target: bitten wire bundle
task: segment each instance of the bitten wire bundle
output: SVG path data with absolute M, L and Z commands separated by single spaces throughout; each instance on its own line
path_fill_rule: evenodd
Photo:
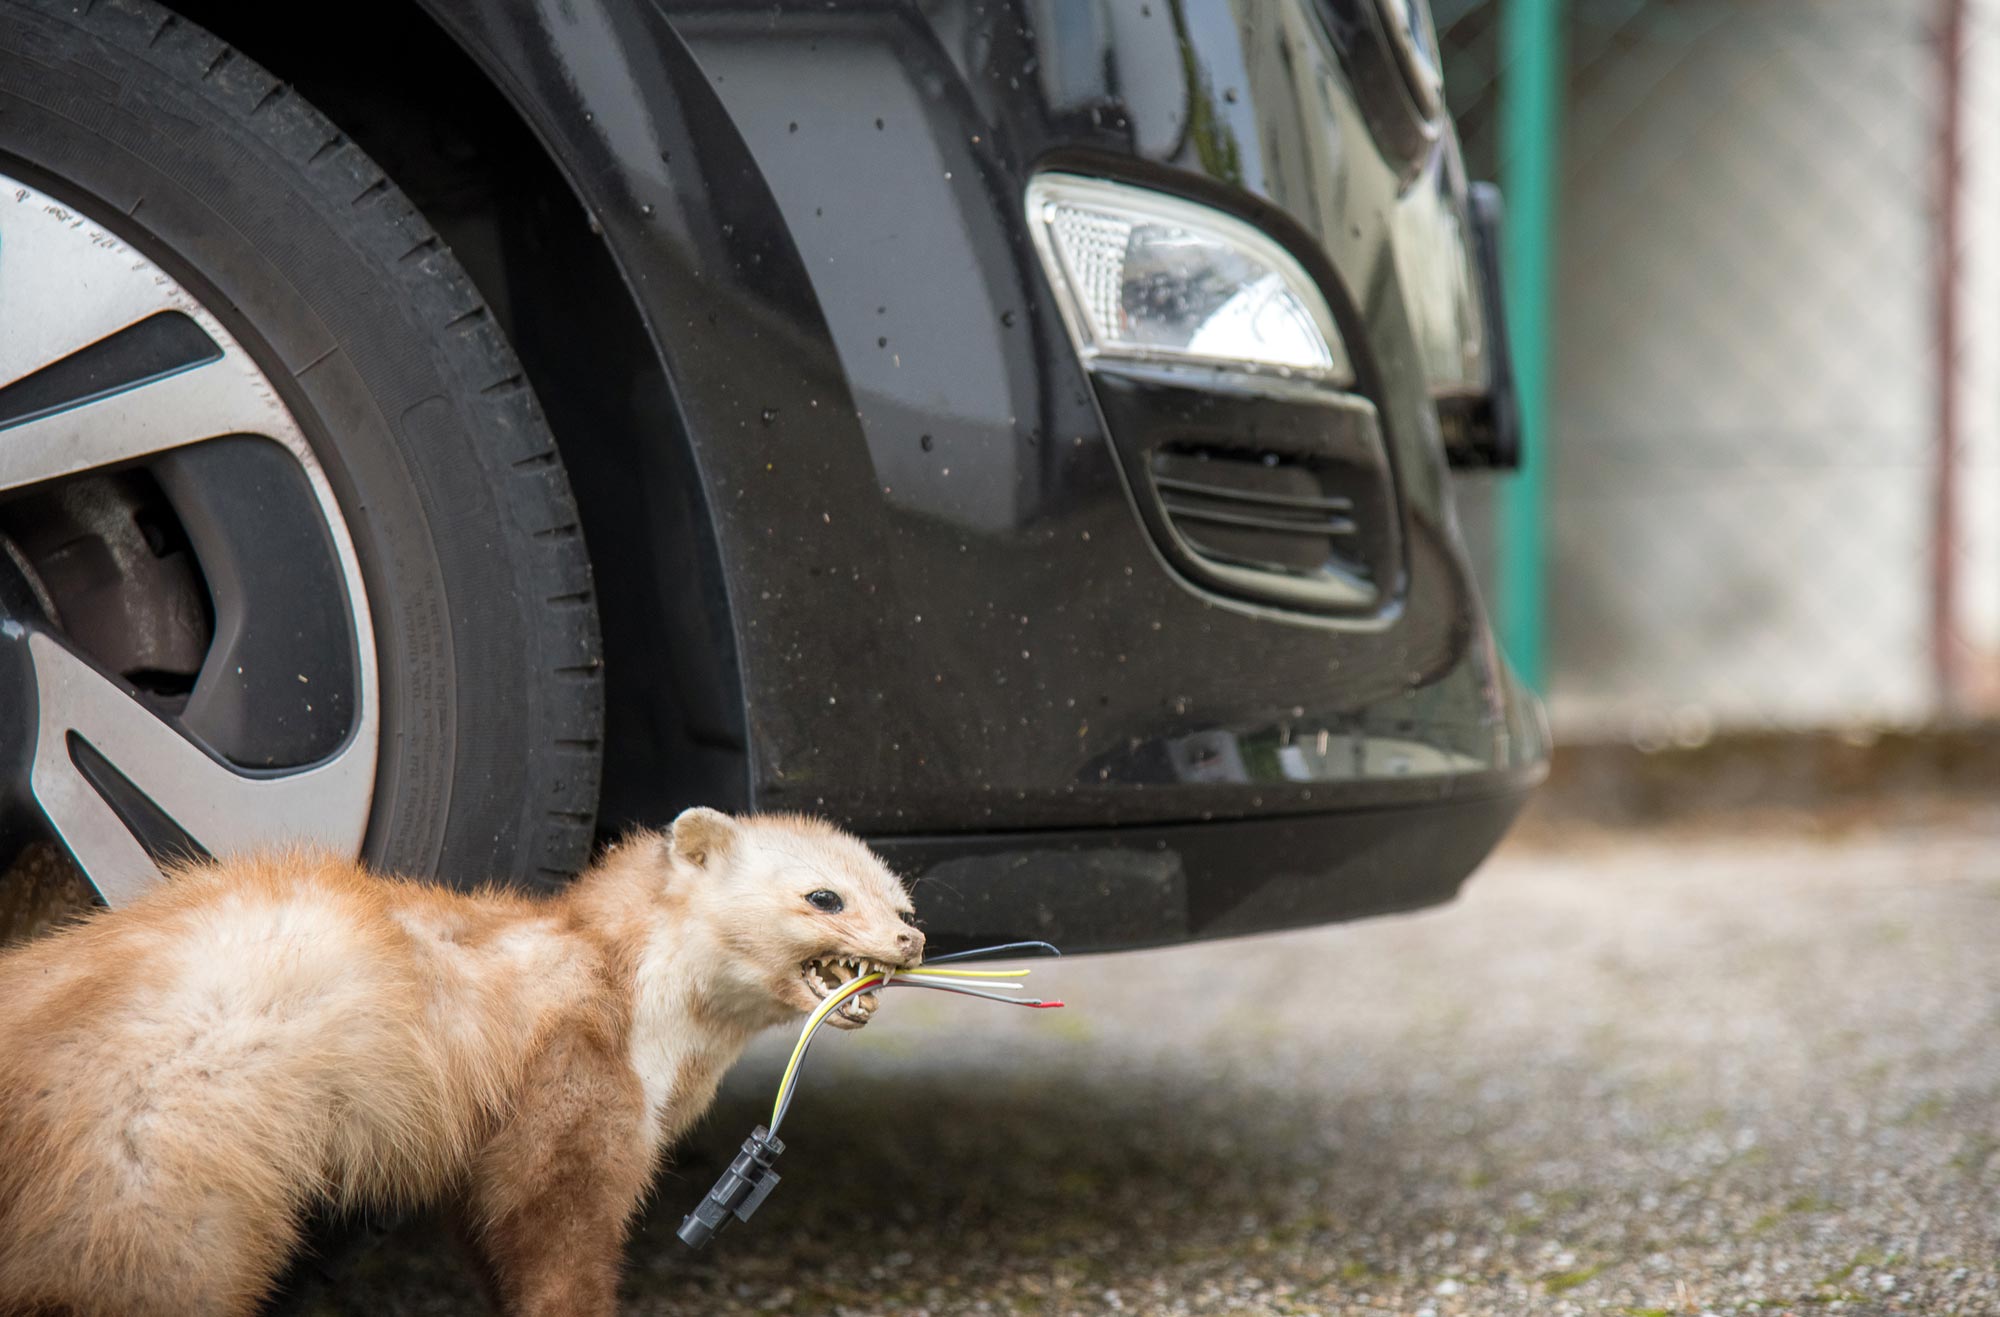
M 1044 941 L 1013 943 L 938 956 L 919 968 L 862 974 L 830 991 L 810 1013 L 784 1071 L 769 1126 L 757 1126 L 703 1200 L 683 1220 L 676 1234 L 690 1248 L 704 1248 L 730 1221 L 747 1221 L 781 1180 L 774 1166 L 785 1145 L 775 1135 L 795 1092 L 802 1061 L 818 1029 L 846 1001 L 859 994 L 887 987 L 924 988 L 1037 1009 L 1060 1008 L 1063 1002 L 1008 995 L 1019 992 L 1028 970 L 937 969 L 940 964 L 1028 951 L 1057 955 L 1061 952 Z
M 932 958 L 919 968 L 861 975 L 829 992 L 808 1016 L 783 1073 L 768 1130 L 775 1137 L 792 1100 L 804 1058 L 817 1031 L 845 1001 L 864 992 L 890 987 L 925 988 L 1035 1009 L 1062 1008 L 1064 1002 L 1007 995 L 1023 989 L 1018 980 L 1030 974 L 1028 969 L 994 970 L 935 968 L 946 963 L 1028 951 L 1060 956 L 1059 950 L 1047 942 L 1027 941 L 975 949 Z

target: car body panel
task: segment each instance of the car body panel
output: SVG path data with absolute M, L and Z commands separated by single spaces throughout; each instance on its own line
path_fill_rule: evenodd
M 659 350 L 674 397 L 660 440 L 690 445 L 715 537 L 740 668 L 753 804 L 823 813 L 874 836 L 1100 828 L 1398 807 L 1517 794 L 1540 776 L 1548 748 L 1541 712 L 1497 655 L 1454 520 L 1434 398 L 1480 386 L 1485 335 L 1466 227 L 1465 180 L 1448 126 L 1412 160 L 1387 154 L 1355 99 L 1334 24 L 1307 0 L 1230 8 L 1166 2 L 737 6 L 640 0 L 428 0 L 427 7 L 505 92 L 557 161 L 601 231 Z M 1299 258 L 1329 296 L 1365 393 L 1380 412 L 1399 492 L 1407 569 L 1392 610 L 1363 626 L 1217 597 L 1170 570 L 1135 511 L 1095 397 L 1063 327 L 1028 234 L 1020 198 L 1034 171 L 1050 167 L 1100 173 L 1214 203 L 1261 224 Z

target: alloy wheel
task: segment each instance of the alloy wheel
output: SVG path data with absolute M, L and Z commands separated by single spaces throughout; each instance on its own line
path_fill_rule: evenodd
M 58 840 L 107 903 L 125 903 L 158 880 L 160 859 L 300 843 L 356 855 L 366 833 L 374 791 L 380 717 L 374 636 L 356 550 L 325 470 L 277 388 L 242 341 L 183 285 L 120 235 L 69 203 L 0 173 L 0 576 L 0 844 L 10 856 L 39 838 Z

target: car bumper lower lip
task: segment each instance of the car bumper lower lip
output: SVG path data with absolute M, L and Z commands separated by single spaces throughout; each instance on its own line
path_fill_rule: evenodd
M 1106 951 L 1285 929 L 1417 908 L 1449 899 L 1505 833 L 1543 773 L 1538 766 L 1516 772 L 1480 775 L 1460 781 L 1449 795 L 1415 802 L 1327 812 L 1145 826 L 874 838 L 871 842 L 895 868 L 916 878 L 915 896 L 930 946 L 936 951 L 1025 938 L 1047 939 L 1067 952 Z

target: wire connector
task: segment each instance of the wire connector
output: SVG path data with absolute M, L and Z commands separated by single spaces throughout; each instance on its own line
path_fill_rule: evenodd
M 769 1126 L 758 1126 L 701 1204 L 683 1219 L 677 1234 L 690 1248 L 704 1248 L 731 1219 L 748 1220 L 780 1180 L 772 1167 L 785 1146 L 776 1136 L 795 1093 L 800 1066 L 815 1034 L 842 1004 L 855 996 L 885 987 L 922 988 L 1034 1008 L 1058 1008 L 1063 1002 L 1008 996 L 1022 986 L 1011 981 L 1029 973 L 1025 970 L 952 969 L 940 972 L 929 967 L 879 968 L 853 976 L 826 992 L 808 1014 L 781 1078 Z M 1027 950 L 1040 950 L 1057 956 L 1061 953 L 1047 942 L 1020 942 L 932 957 L 931 965 Z
M 760 1124 L 743 1144 L 741 1150 L 696 1209 L 684 1218 L 677 1232 L 682 1241 L 696 1250 L 707 1245 L 731 1218 L 747 1221 L 782 1178 L 773 1169 L 776 1158 L 784 1151 L 784 1143 Z

